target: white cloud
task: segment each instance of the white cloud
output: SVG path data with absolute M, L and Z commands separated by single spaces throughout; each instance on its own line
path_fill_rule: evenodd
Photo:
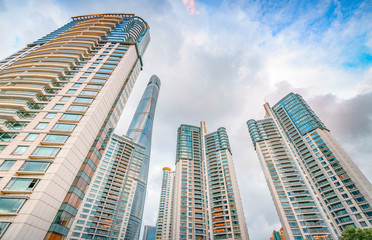
M 346 47 L 354 38 L 372 31 L 371 14 L 357 12 L 345 22 L 336 17 L 323 32 L 310 28 L 308 24 L 323 15 L 329 2 L 321 4 L 312 9 L 293 11 L 297 17 L 288 16 L 294 6 L 284 8 L 278 13 L 263 15 L 260 3 L 249 3 L 225 1 L 219 6 L 209 8 L 207 4 L 197 3 L 203 14 L 191 18 L 180 1 L 158 1 L 99 1 L 57 2 L 44 0 L 41 4 L 32 1 L 22 4 L 16 1 L 5 1 L 5 10 L 0 13 L 0 31 L 8 33 L 0 38 L 0 55 L 4 57 L 69 21 L 70 16 L 103 12 L 133 12 L 145 19 L 150 25 L 151 41 L 144 58 L 144 66 L 116 131 L 119 135 L 124 133 L 148 80 L 152 74 L 157 74 L 162 82 L 155 120 L 147 199 L 143 225 L 154 225 L 160 193 L 162 166 L 174 168 L 177 129 L 181 123 L 198 125 L 200 120 L 205 120 L 209 130 L 213 131 L 222 126 L 227 128 L 231 144 L 249 232 L 251 239 L 268 239 L 274 229 L 278 229 L 280 224 L 245 124 L 248 119 L 260 119 L 264 117 L 263 102 L 267 101 L 273 104 L 290 91 L 295 91 L 303 95 L 358 164 L 364 168 L 368 163 L 372 149 L 367 143 L 372 141 L 371 134 L 350 136 L 357 129 L 353 123 L 357 122 L 361 128 L 370 126 L 372 120 L 361 111 L 339 121 L 342 115 L 355 108 L 360 101 L 372 101 L 367 94 L 371 85 L 371 73 L 366 69 L 343 68 L 342 63 L 351 57 Z M 273 21 L 281 21 L 289 19 L 279 32 Z M 17 36 L 20 42 L 17 46 L 13 46 Z M 371 171 L 364 171 L 371 180 Z M 329 104 L 329 108 L 322 107 L 325 102 Z
M 196 5 L 195 0 L 182 0 L 182 2 L 188 11 L 190 15 L 196 15 L 200 13 L 196 9 Z

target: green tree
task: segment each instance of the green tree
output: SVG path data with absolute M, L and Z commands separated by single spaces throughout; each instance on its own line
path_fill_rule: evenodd
M 371 240 L 372 238 L 372 229 L 355 229 L 354 227 L 348 226 L 343 232 L 339 240 Z

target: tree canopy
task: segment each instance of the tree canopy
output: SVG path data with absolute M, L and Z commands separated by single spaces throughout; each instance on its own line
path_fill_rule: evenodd
M 343 232 L 339 240 L 371 240 L 372 238 L 372 229 L 355 229 L 354 227 L 348 226 Z

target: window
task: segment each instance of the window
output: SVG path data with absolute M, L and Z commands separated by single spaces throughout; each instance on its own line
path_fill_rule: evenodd
M 34 128 L 37 129 L 42 130 L 46 128 L 48 124 L 48 122 L 41 122 Z
M 17 213 L 23 204 L 26 200 L 27 199 L 21 198 L 0 198 L 0 213 Z
M 110 75 L 111 74 L 103 73 L 96 73 L 95 77 L 96 76 L 101 77 L 109 77 Z
M 101 66 L 106 67 L 110 67 L 114 68 L 117 66 L 114 64 L 106 64 L 106 63 Z
M 6 185 L 5 189 L 7 190 L 22 191 L 32 191 L 36 185 L 39 180 L 40 179 L 28 178 L 12 178 L 10 182 Z
M 19 170 L 19 171 L 30 172 L 45 172 L 46 168 L 48 167 L 50 163 L 49 162 L 33 161 L 26 161 Z
M 67 141 L 68 136 L 66 135 L 50 134 L 48 134 L 43 140 L 43 142 L 60 143 L 65 143 L 66 139 Z
M 66 113 L 62 115 L 61 120 L 77 121 L 79 121 L 81 119 L 82 115 L 80 114 L 72 114 Z
M 76 83 L 72 86 L 76 88 L 77 88 L 81 86 L 83 84 L 79 83 Z M 89 74 L 90 74 L 90 73 L 89 72 Z
M 5 232 L 10 224 L 9 222 L 0 222 L 0 239 Z
M 85 87 L 87 88 L 94 89 L 101 89 L 102 87 L 102 85 L 94 84 L 89 84 Z
M 8 146 L 6 145 L 0 145 L 0 153 Z
M 24 141 L 33 141 L 37 138 L 39 134 L 37 133 L 30 133 L 25 137 Z
M 0 169 L 0 171 L 6 171 L 10 170 L 10 169 L 14 164 L 16 161 L 14 160 L 6 160 L 1 164 Z
M 84 81 L 88 79 L 85 77 L 81 77 L 77 80 L 80 81 Z
M 61 97 L 60 101 L 64 101 L 63 102 L 67 101 L 72 97 L 64 96 L 62 97 Z
M 27 150 L 29 146 L 19 146 L 21 145 L 17 146 L 16 148 L 12 153 L 12 155 L 21 155 Z
M 85 103 L 90 103 L 94 100 L 91 98 L 90 98 L 77 97 L 74 102 Z
M 34 156 L 38 156 L 51 157 L 55 157 L 59 151 L 61 149 L 58 147 L 37 147 L 33 153 L 31 154 Z
M 71 89 L 67 91 L 67 94 L 73 94 L 78 90 L 74 89 Z
M 72 105 L 67 109 L 73 111 L 78 111 L 85 112 L 88 108 L 87 106 L 79 105 Z
M 101 83 L 105 83 L 107 81 L 104 79 L 100 79 L 95 78 L 91 79 L 91 82 Z
M 53 119 L 56 115 L 56 113 L 47 113 L 44 118 L 45 119 Z
M 70 124 L 58 123 L 54 125 L 53 130 L 62 131 L 73 131 L 76 125 L 77 124 Z
M 55 110 L 61 110 L 63 108 L 64 104 L 54 104 L 56 105 L 52 108 Z
M 104 68 L 100 68 L 99 71 L 107 72 L 111 72 L 114 70 L 112 69 Z
M 82 95 L 88 95 L 95 96 L 99 93 L 95 91 L 89 91 L 85 90 L 80 93 Z

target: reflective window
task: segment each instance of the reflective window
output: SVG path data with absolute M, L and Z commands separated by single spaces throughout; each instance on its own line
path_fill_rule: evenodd
M 37 156 L 54 157 L 56 156 L 60 149 L 59 147 L 37 147 L 33 153 L 32 154 L 32 155 Z
M 74 89 L 71 89 L 67 91 L 67 94 L 73 94 L 78 90 Z
M 67 101 L 72 97 L 65 96 L 63 97 L 61 97 L 60 101 L 64 101 L 63 102 Z
M 61 110 L 63 108 L 64 104 L 57 104 L 52 108 L 55 110 Z
M 104 79 L 100 79 L 95 78 L 91 79 L 91 82 L 101 83 L 105 83 L 107 81 Z
M 6 160 L 1 164 L 0 169 L 0 171 L 6 171 L 10 170 L 10 169 L 14 164 L 16 161 L 14 160 Z
M 52 134 L 48 134 L 43 140 L 43 142 L 61 143 L 63 143 L 67 140 L 68 136 L 66 135 Z
M 80 114 L 74 114 L 66 113 L 62 115 L 61 120 L 66 120 L 75 121 L 79 121 L 81 119 L 82 115 Z
M 42 130 L 46 128 L 48 124 L 48 122 L 41 122 L 34 128 L 37 129 Z
M 14 213 L 18 212 L 18 211 L 26 200 L 27 199 L 21 198 L 0 198 L 0 213 Z
M 80 83 L 76 83 L 72 86 L 78 88 L 79 87 L 83 84 Z
M 25 141 L 33 141 L 37 138 L 39 134 L 37 133 L 29 133 L 24 140 Z
M 89 98 L 77 97 L 75 100 L 75 102 L 84 103 L 90 103 L 94 100 L 91 98 Z
M 19 170 L 19 171 L 32 172 L 45 172 L 46 168 L 48 167 L 50 163 L 49 162 L 33 161 L 26 161 Z
M 6 190 L 23 191 L 31 191 L 36 185 L 39 180 L 40 179 L 28 178 L 12 178 L 5 188 Z
M 70 124 L 58 123 L 54 125 L 53 130 L 62 131 L 73 131 L 76 125 L 77 124 Z
M 0 239 L 5 232 L 10 224 L 9 222 L 0 222 Z
M 16 149 L 11 153 L 14 155 L 21 155 L 27 150 L 29 146 L 17 146 Z
M 97 89 L 101 89 L 102 87 L 102 85 L 94 84 L 87 84 L 86 88 Z
M 56 113 L 47 113 L 44 118 L 47 119 L 53 119 L 56 115 Z
M 72 105 L 67 109 L 73 111 L 78 111 L 85 112 L 88 108 L 87 106 L 79 105 Z
M 6 145 L 0 145 L 0 153 L 8 146 Z
M 88 95 L 95 96 L 99 93 L 95 91 L 89 91 L 85 90 L 80 93 L 82 95 Z

